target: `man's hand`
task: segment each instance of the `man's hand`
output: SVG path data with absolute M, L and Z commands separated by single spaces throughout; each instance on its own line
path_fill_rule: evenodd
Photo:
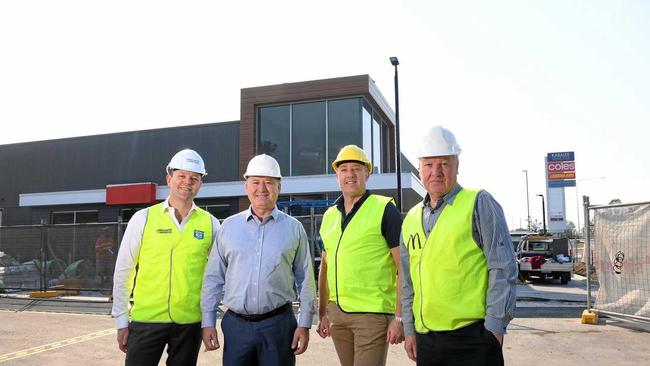
M 207 327 L 202 329 L 202 338 L 205 348 L 204 352 L 216 350 L 220 347 L 217 334 L 215 327 Z
M 415 335 L 410 335 L 412 336 L 406 336 L 405 338 L 405 342 L 404 347 L 408 356 L 411 360 L 415 362 L 417 358 L 416 351 L 416 339 Z
M 403 331 L 403 326 L 401 322 L 397 319 L 393 319 L 389 325 L 387 332 L 386 339 L 386 343 L 395 344 L 399 344 L 404 340 Z
M 498 334 L 493 332 L 491 332 L 493 335 L 498 341 L 501 346 L 503 345 L 503 336 L 502 334 Z
M 318 323 L 317 328 L 317 332 L 322 338 L 326 338 L 330 336 L 330 325 L 329 320 L 327 315 L 323 315 L 325 316 L 321 317 Z
M 121 328 L 117 330 L 117 340 L 118 346 L 121 351 L 125 353 L 127 352 L 127 343 L 129 332 L 128 327 L 124 328 Z
M 295 349 L 294 355 L 299 355 L 305 352 L 307 349 L 309 341 L 309 329 L 302 327 L 297 327 L 295 331 L 291 347 L 293 349 Z

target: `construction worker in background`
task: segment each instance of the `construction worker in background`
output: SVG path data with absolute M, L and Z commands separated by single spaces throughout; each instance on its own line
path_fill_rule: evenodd
M 113 233 L 108 226 L 103 226 L 101 231 L 95 242 L 96 266 L 96 274 L 99 280 L 99 286 L 103 289 L 107 288 L 110 290 L 111 285 L 110 280 L 114 270 L 114 265 L 115 259 Z
M 244 366 L 265 365 L 295 365 L 295 356 L 304 353 L 308 346 L 309 334 L 315 309 L 315 284 L 311 257 L 306 232 L 299 221 L 277 209 L 276 205 L 281 187 L 280 165 L 270 156 L 263 154 L 254 157 L 249 161 L 245 175 L 245 188 L 250 204 L 249 208 L 224 220 L 219 236 L 211 252 L 205 274 L 201 296 L 201 307 L 203 312 L 202 331 L 203 341 L 207 352 L 220 348 L 216 328 L 216 315 L 220 302 L 228 309 L 221 322 L 224 339 L 223 366 L 240 365 Z M 296 297 L 296 289 L 300 303 L 300 315 L 297 323 L 291 305 Z
M 399 263 L 399 237 L 401 222 L 400 214 L 391 198 L 369 193 L 365 187 L 372 170 L 372 165 L 363 150 L 353 144 L 342 148 L 332 165 L 341 190 L 341 195 L 324 215 L 320 231 L 324 246 L 319 275 L 319 321 L 317 331 L 322 338 L 331 336 L 342 366 L 385 365 L 388 345 L 403 342 L 403 333 L 399 293 L 396 283 L 401 275 L 397 270 Z
M 402 298 L 406 353 L 419 365 L 503 365 L 502 344 L 507 325 L 514 315 L 517 269 L 509 233 L 502 209 L 492 196 L 485 191 L 462 188 L 457 182 L 460 148 L 452 132 L 438 125 L 428 129 L 418 148 L 419 172 L 421 181 L 428 193 L 422 202 L 414 206 L 405 217 L 402 228 L 401 258 L 403 271 Z
M 114 276 L 112 315 L 116 320 L 118 330 L 117 337 L 119 349 L 126 353 L 126 365 L 158 365 L 163 349 L 167 346 L 167 365 L 196 365 L 201 342 L 201 328 L 200 293 L 204 270 L 212 243 L 219 229 L 219 222 L 212 215 L 196 206 L 193 201 L 201 186 L 203 176 L 207 175 L 203 160 L 199 154 L 187 148 L 174 155 L 168 165 L 166 180 L 170 192 L 168 198 L 163 202 L 136 212 L 128 223 L 119 249 Z M 129 309 L 129 297 L 133 295 L 133 306 Z

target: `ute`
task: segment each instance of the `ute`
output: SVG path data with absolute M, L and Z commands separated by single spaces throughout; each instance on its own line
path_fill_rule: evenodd
M 543 281 L 548 278 L 560 280 L 561 284 L 567 284 L 571 279 L 574 265 L 572 259 L 569 255 L 569 240 L 565 238 L 553 238 L 549 236 L 543 236 L 529 235 L 523 237 L 519 243 L 516 251 L 520 278 L 525 281 L 532 277 L 537 278 Z

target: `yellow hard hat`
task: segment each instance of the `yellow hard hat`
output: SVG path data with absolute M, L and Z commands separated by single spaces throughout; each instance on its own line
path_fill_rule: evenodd
M 370 161 L 367 157 L 365 153 L 362 149 L 355 145 L 347 145 L 342 148 L 339 152 L 336 158 L 332 164 L 332 168 L 336 171 L 337 168 L 341 163 L 351 161 L 358 162 L 363 164 L 367 167 L 369 172 L 372 173 L 372 165 Z

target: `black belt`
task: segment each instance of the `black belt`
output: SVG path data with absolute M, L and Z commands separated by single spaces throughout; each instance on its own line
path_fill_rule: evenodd
M 291 303 L 287 303 L 269 312 L 262 314 L 240 314 L 235 312 L 231 310 L 227 310 L 237 317 L 247 321 L 254 322 L 258 322 L 272 317 L 280 314 L 288 310 L 292 307 Z

